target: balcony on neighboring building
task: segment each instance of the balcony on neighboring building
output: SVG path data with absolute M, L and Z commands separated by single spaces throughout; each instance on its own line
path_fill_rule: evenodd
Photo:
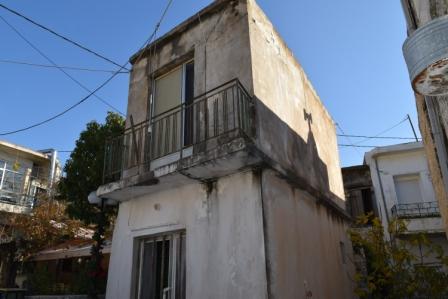
M 98 195 L 119 200 L 120 191 L 132 187 L 134 195 L 137 187 L 160 185 L 162 178 L 170 175 L 177 174 L 190 179 L 205 181 L 232 173 L 254 162 L 248 155 L 247 146 L 251 144 L 254 136 L 254 104 L 252 98 L 239 81 L 235 79 L 196 97 L 188 103 L 184 103 L 138 124 L 134 124 L 130 121 L 129 126 L 122 135 L 108 140 L 105 147 L 104 178 L 104 185 L 98 189 Z M 145 189 L 144 193 L 149 191 Z
M 438 232 L 443 230 L 442 222 L 440 216 L 439 207 L 437 202 L 421 202 L 417 203 L 395 204 L 391 209 L 392 218 L 397 219 L 404 219 L 407 223 L 407 227 L 409 232 Z
M 25 213 L 30 211 L 34 205 L 39 194 L 40 194 L 47 189 L 48 175 L 48 171 L 40 167 L 27 168 L 21 167 L 17 163 L 0 160 L 0 211 L 20 213 Z
M 392 207 L 391 211 L 393 216 L 398 218 L 405 219 L 417 218 L 432 217 L 440 217 L 439 207 L 437 202 L 422 202 L 418 203 L 397 204 Z

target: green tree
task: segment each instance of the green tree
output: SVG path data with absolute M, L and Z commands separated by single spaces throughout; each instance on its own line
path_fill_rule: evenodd
M 90 192 L 94 191 L 103 183 L 102 178 L 103 173 L 105 145 L 107 139 L 123 133 L 124 127 L 124 119 L 116 113 L 109 112 L 103 125 L 95 121 L 93 121 L 87 124 L 86 129 L 82 131 L 74 149 L 64 167 L 65 176 L 59 184 L 59 194 L 60 198 L 67 201 L 68 205 L 67 211 L 71 217 L 81 220 L 87 225 L 95 225 L 96 229 L 95 233 L 93 237 L 94 241 L 92 248 L 92 256 L 91 261 L 88 266 L 89 274 L 91 278 L 90 296 L 95 299 L 102 290 L 104 282 L 104 271 L 101 270 L 102 250 L 105 234 L 110 227 L 116 214 L 116 208 L 108 206 L 100 207 L 89 204 L 87 198 Z
M 109 112 L 107 116 L 104 125 L 94 121 L 88 123 L 85 130 L 81 132 L 74 149 L 64 167 L 65 176 L 61 180 L 59 184 L 59 197 L 68 202 L 68 206 L 67 211 L 71 217 L 81 220 L 88 225 L 97 223 L 98 208 L 90 204 L 87 200 L 89 193 L 96 190 L 102 183 L 103 167 L 104 161 L 105 143 L 107 139 L 123 133 L 124 127 L 124 119 L 119 115 L 115 113 Z M 113 212 L 113 209 L 107 209 L 107 213 Z
M 360 298 L 444 298 L 448 295 L 448 259 L 441 247 L 431 242 L 426 234 L 422 233 L 416 234 L 410 234 L 407 230 L 406 222 L 402 220 L 392 220 L 389 225 L 390 240 L 385 238 L 385 232 L 380 220 L 370 214 L 358 218 L 355 226 L 363 228 L 354 228 L 349 231 L 355 254 L 362 257 L 365 262 L 365 268 L 358 267 L 355 279 L 357 283 L 356 292 Z M 436 262 L 431 265 L 424 262 L 429 258 Z

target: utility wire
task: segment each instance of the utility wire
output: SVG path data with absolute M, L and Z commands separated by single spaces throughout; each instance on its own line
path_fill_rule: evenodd
M 10 60 L 4 59 L 0 59 L 0 63 L 13 64 L 14 64 L 37 67 L 46 68 L 58 68 L 71 70 L 80 71 L 96 72 L 109 73 L 113 73 L 116 71 L 112 70 L 98 69 L 67 66 L 63 66 L 59 65 L 55 66 L 56 65 L 42 64 L 34 63 L 22 61 Z M 130 72 L 126 71 L 123 71 L 119 73 L 122 74 L 127 74 Z
M 365 141 L 376 138 L 385 133 L 388 132 L 397 127 L 403 123 L 409 120 L 408 119 L 407 117 L 405 118 L 396 124 L 387 129 L 384 130 L 373 136 L 367 137 L 358 142 L 354 143 L 354 145 L 358 145 L 365 142 Z
M 338 146 L 345 147 L 363 148 L 372 148 L 379 147 L 381 146 L 373 145 L 361 145 L 345 144 L 338 144 Z
M 335 123 L 338 129 L 341 131 L 342 135 L 347 135 L 342 128 L 339 123 Z M 357 147 L 354 146 L 354 147 L 356 151 L 359 155 L 363 156 L 363 154 L 359 151 Z M 345 136 L 345 137 L 350 144 L 353 145 L 352 141 L 351 140 L 348 136 Z
M 110 82 L 116 75 L 124 69 L 128 62 L 123 65 L 105 81 L 86 96 L 80 100 L 76 103 L 57 114 L 49 118 L 42 121 L 20 129 L 13 130 L 8 132 L 0 133 L 0 136 L 10 135 L 16 133 L 21 132 L 37 127 L 49 122 L 65 114 L 71 110 L 78 106 L 84 102 Z M 143 54 L 143 50 L 141 53 L 140 51 L 148 45 L 151 41 L 157 32 L 167 12 L 171 5 L 173 0 L 169 0 L 167 5 L 158 23 L 157 23 L 153 32 L 138 51 L 140 52 L 139 57 L 138 55 L 137 61 Z
M 14 10 L 0 3 L 0 7 L 16 15 L 38 27 L 58 37 L 71 44 L 100 58 L 112 64 L 128 71 L 130 70 L 125 67 L 122 67 L 121 65 L 106 57 L 76 42 L 69 38 L 64 36 L 45 26 Z
M 337 134 L 337 136 L 344 137 L 360 138 L 375 139 L 389 139 L 408 140 L 415 140 L 415 137 L 403 137 L 385 136 L 373 136 L 359 135 L 341 134 Z M 420 137 L 419 139 L 421 139 Z
M 91 92 L 92 91 L 88 88 L 86 86 L 76 79 L 63 69 L 61 68 L 50 58 L 38 48 L 30 41 L 16 28 L 13 25 L 6 21 L 6 19 L 1 16 L 0 15 L 0 19 L 5 23 L 22 39 L 32 48 L 55 67 L 59 69 L 62 73 L 74 82 L 83 89 L 87 91 L 87 92 Z M 93 94 L 96 98 L 106 105 L 120 114 L 124 116 L 124 114 L 112 105 L 102 98 L 95 94 Z

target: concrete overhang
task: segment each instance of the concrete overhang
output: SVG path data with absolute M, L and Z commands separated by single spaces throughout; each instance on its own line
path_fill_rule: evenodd
M 412 33 L 406 40 L 403 46 L 404 57 L 407 65 L 411 82 L 414 89 L 417 93 L 428 96 L 448 95 L 448 16 L 443 16 L 427 23 Z
M 97 190 L 97 197 L 112 199 L 120 202 L 127 201 L 141 196 L 184 185 L 197 181 L 202 182 L 206 182 L 238 172 L 245 168 L 250 168 L 262 162 L 261 157 L 255 153 L 251 142 L 244 138 L 237 138 L 229 143 L 209 151 L 196 154 L 186 158 L 160 166 L 152 171 L 143 172 L 129 177 L 124 178 L 118 181 L 102 185 Z

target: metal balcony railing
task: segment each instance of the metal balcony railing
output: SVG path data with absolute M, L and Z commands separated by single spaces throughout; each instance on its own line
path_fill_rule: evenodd
M 28 207 L 33 207 L 35 203 L 36 197 L 36 196 L 25 194 L 3 190 L 0 190 L 0 203 L 4 203 L 21 206 Z
M 420 203 L 398 204 L 393 206 L 391 210 L 393 217 L 400 218 L 413 218 L 436 217 L 440 217 L 439 207 L 437 202 L 422 202 Z
M 209 141 L 226 136 L 230 138 L 245 136 L 251 137 L 253 129 L 253 100 L 238 80 L 234 79 L 194 99 L 191 103 L 183 104 L 143 122 L 126 129 L 123 135 L 111 139 L 106 142 L 105 149 L 104 174 L 103 178 L 105 183 L 121 179 L 122 171 L 135 167 L 144 165 L 146 170 L 149 170 L 150 163 L 155 160 L 179 152 L 178 160 L 183 158 L 183 150 L 196 145 L 207 143 L 206 149 L 210 150 Z M 195 148 L 195 153 L 199 152 Z
M 2 161 L 2 168 L 0 168 L 0 203 L 4 203 L 28 207 L 32 207 L 34 204 L 38 193 L 38 189 L 43 190 L 48 187 L 48 169 L 44 168 L 45 167 L 22 168 L 15 170 L 10 166 L 14 162 Z

